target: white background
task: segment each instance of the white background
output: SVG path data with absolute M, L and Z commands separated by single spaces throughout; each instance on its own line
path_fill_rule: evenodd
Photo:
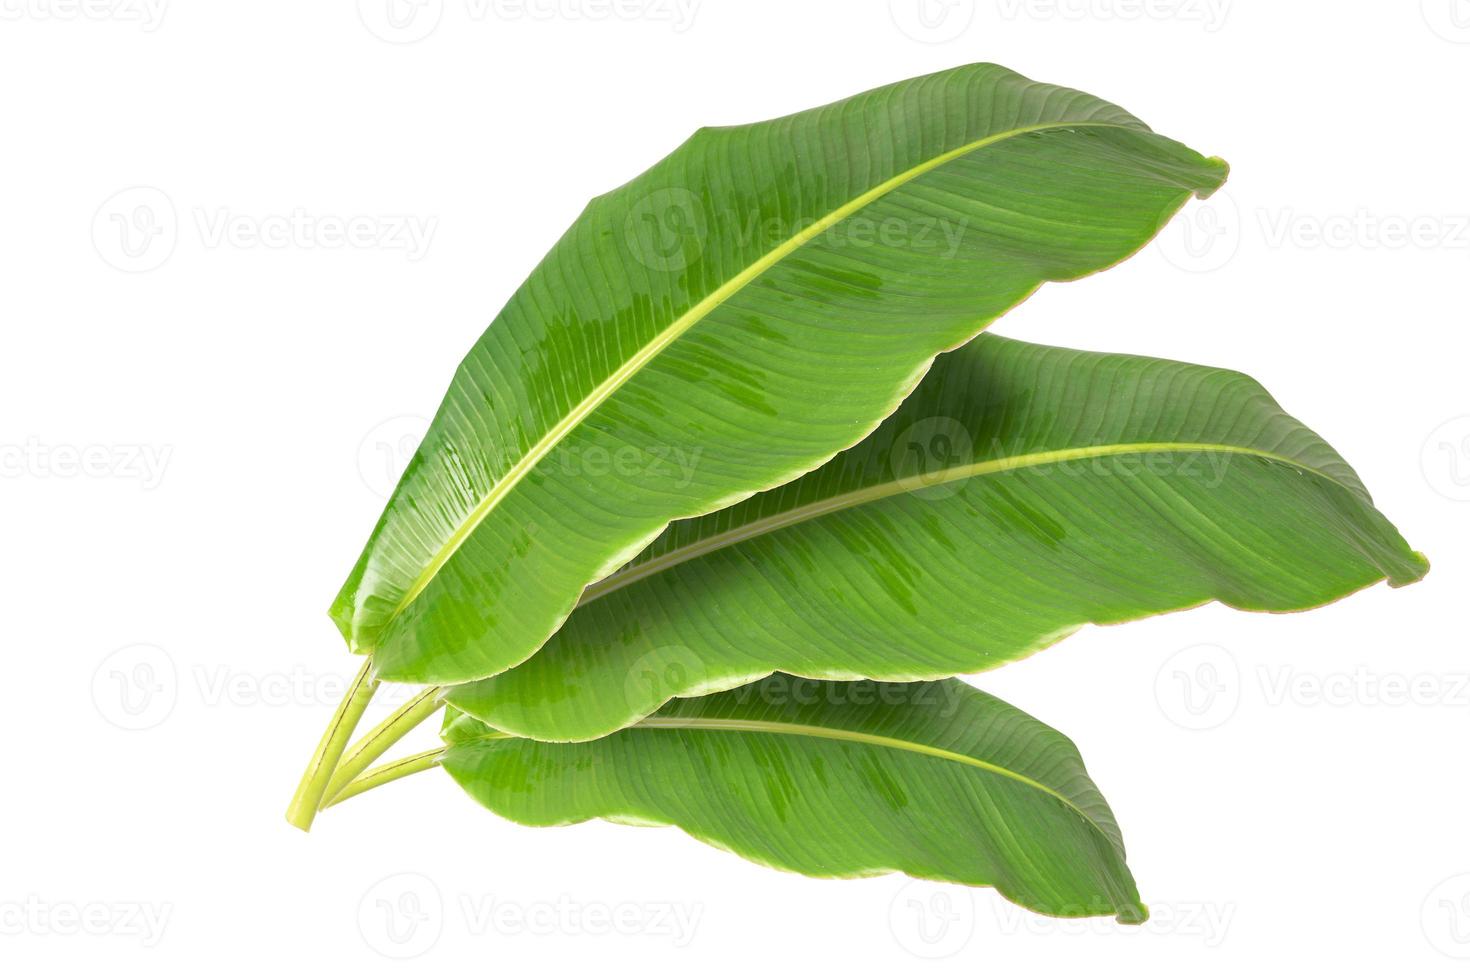
M 0 277 L 0 582 L 6 637 L 0 715 L 5 757 L 0 825 L 0 969 L 10 976 L 421 975 L 430 968 L 490 976 L 725 976 L 796 970 L 1062 976 L 1065 970 L 1211 978 L 1308 965 L 1414 977 L 1463 976 L 1470 954 L 1465 597 L 1470 586 L 1470 337 L 1467 332 L 1470 3 L 1226 0 L 934 0 L 921 21 L 914 1 L 627 0 L 612 13 L 566 0 L 423 2 L 393 28 L 383 3 L 0 0 Z M 561 830 L 523 830 L 480 810 L 438 772 L 413 777 L 326 814 L 308 837 L 285 825 L 282 809 L 353 664 L 324 613 L 460 356 L 587 198 L 637 174 L 699 126 L 765 119 L 917 74 L 983 59 L 1116 100 L 1164 132 L 1234 164 L 1229 188 L 1124 267 L 1079 284 L 1049 287 L 999 328 L 1013 337 L 1226 365 L 1252 373 L 1356 465 L 1384 510 L 1436 565 L 1426 582 L 1398 592 L 1379 587 L 1312 614 L 1258 617 L 1212 608 L 1082 635 L 978 682 L 1074 737 L 1118 815 L 1153 923 L 1138 929 L 1037 919 L 979 891 L 880 880 L 820 882 L 765 870 L 666 831 L 593 824 Z M 352 218 L 356 239 L 340 244 L 332 228 Z

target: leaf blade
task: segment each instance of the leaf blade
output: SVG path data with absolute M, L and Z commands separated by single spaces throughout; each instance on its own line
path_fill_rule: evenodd
M 1048 915 L 1113 915 L 1136 922 L 1144 917 L 1115 820 L 1068 739 L 1034 719 L 956 680 L 912 685 L 840 684 L 773 677 L 761 685 L 671 705 L 643 725 L 594 742 L 555 744 L 494 736 L 467 715 L 451 726 L 443 765 L 470 795 L 503 817 L 534 826 L 562 825 L 596 818 L 677 826 L 704 841 L 773 867 L 819 877 L 859 877 L 898 871 L 919 877 L 995 887 L 1013 901 Z
M 528 657 L 569 613 L 580 589 L 630 559 L 673 518 L 708 512 L 804 473 L 863 436 L 913 388 L 938 350 L 957 346 L 1045 281 L 1075 278 L 1116 262 L 1142 245 L 1187 197 L 1217 188 L 1226 168 L 1156 135 L 1117 107 L 1078 93 L 1030 82 L 993 66 L 974 66 L 900 84 L 770 123 L 703 131 L 650 172 L 594 202 L 515 296 L 463 363 L 440 412 L 332 610 L 353 650 L 370 653 L 384 679 L 441 682 L 485 676 Z M 884 242 L 883 228 L 915 230 L 939 220 L 965 221 L 938 256 L 913 241 Z M 638 219 L 671 214 L 702 223 L 662 252 Z M 659 450 L 672 446 L 701 457 L 679 481 L 657 471 Z M 631 471 L 590 479 L 584 461 L 626 451 Z M 740 229 L 750 221 L 777 229 L 772 242 Z
M 919 680 L 985 670 L 1036 651 L 1087 624 L 1116 623 L 1217 600 L 1239 608 L 1278 611 L 1312 608 L 1384 579 L 1400 586 L 1421 578 L 1428 566 L 1376 509 L 1358 477 L 1332 449 L 1243 375 L 1174 362 L 1062 350 L 987 335 L 941 360 L 911 399 L 868 440 L 806 477 L 717 514 L 674 525 L 633 563 L 586 591 L 583 605 L 533 659 L 505 673 L 449 691 L 450 702 L 504 731 L 550 740 L 594 738 L 632 722 L 668 699 L 734 687 L 774 671 L 835 679 Z M 938 468 L 924 467 L 939 436 L 952 444 Z M 916 440 L 927 455 L 910 458 Z

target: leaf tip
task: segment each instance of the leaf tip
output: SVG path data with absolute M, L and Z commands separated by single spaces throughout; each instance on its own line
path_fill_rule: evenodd
M 1231 169 L 1229 163 L 1218 155 L 1205 158 L 1205 165 L 1214 172 L 1215 179 L 1209 184 L 1199 189 L 1196 196 L 1201 200 L 1207 200 L 1226 183 L 1230 175 Z
M 1141 925 L 1149 919 L 1150 913 L 1146 904 L 1139 902 L 1118 907 L 1116 914 L 1116 920 L 1119 924 L 1128 925 Z
M 1430 562 L 1425 554 L 1416 550 L 1410 550 L 1409 560 L 1414 570 L 1409 574 L 1389 578 L 1388 583 L 1391 588 L 1399 588 L 1417 583 L 1427 576 L 1432 567 Z

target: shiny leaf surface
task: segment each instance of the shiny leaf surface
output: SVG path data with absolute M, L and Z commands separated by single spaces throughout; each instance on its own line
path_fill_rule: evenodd
M 994 887 L 1013 902 L 1055 916 L 1113 915 L 1128 923 L 1145 919 L 1115 820 L 1068 739 L 1035 719 L 958 681 L 897 685 L 862 682 L 840 684 L 777 676 L 739 690 L 673 703 L 636 727 L 593 742 L 552 744 L 504 736 L 463 715 L 447 727 L 444 767 L 471 796 L 498 814 L 525 825 L 553 826 L 600 818 L 632 824 L 673 824 L 702 840 L 768 866 L 814 876 L 844 878 L 898 871 L 924 878 Z
M 577 611 L 534 659 L 502 675 L 451 690 L 449 701 L 500 729 L 549 740 L 593 738 L 622 727 L 671 698 L 727 689 L 775 671 L 835 679 L 916 680 L 986 670 L 1035 651 L 1090 623 L 1115 623 L 1217 600 L 1241 609 L 1283 611 L 1315 607 L 1382 580 L 1398 586 L 1420 579 L 1428 566 L 1376 509 L 1356 474 L 1321 438 L 1283 411 L 1257 383 L 1235 372 L 1135 356 L 1086 353 L 985 336 L 940 360 L 911 398 L 871 438 L 800 480 L 707 517 L 676 524 L 629 566 L 589 589 Z
M 867 435 L 914 388 L 937 353 L 961 345 L 1044 282 L 1073 279 L 1109 266 L 1138 249 L 1193 194 L 1209 194 L 1225 179 L 1226 166 L 1155 134 L 1123 109 L 1076 91 L 1035 83 L 997 66 L 973 65 L 894 85 L 766 123 L 701 130 L 646 174 L 594 200 L 519 289 L 462 362 L 437 415 L 331 610 L 352 650 L 372 655 L 379 677 L 440 684 L 489 676 L 528 658 L 570 613 L 584 587 L 627 563 L 675 519 L 708 513 L 806 473 Z

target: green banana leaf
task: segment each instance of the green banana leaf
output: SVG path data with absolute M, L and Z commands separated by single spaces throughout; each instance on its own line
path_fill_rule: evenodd
M 352 650 L 371 655 L 378 677 L 443 684 L 490 676 L 528 658 L 571 612 L 583 588 L 631 560 L 673 520 L 709 513 L 804 474 L 863 438 L 906 397 L 940 351 L 958 347 L 1046 281 L 1072 280 L 1114 264 L 1142 246 L 1192 194 L 1207 195 L 1224 182 L 1227 166 L 1156 134 L 1122 109 L 1085 94 L 1031 81 L 994 65 L 973 65 L 887 86 L 835 104 L 764 123 L 702 130 L 644 175 L 593 201 L 521 286 L 460 365 L 436 417 L 331 610 Z
M 448 701 L 499 729 L 547 741 L 593 739 L 647 714 L 670 698 L 726 689 L 776 671 L 833 679 L 917 680 L 985 670 L 1034 652 L 1085 625 L 1115 623 L 1217 600 L 1241 609 L 1281 611 L 1316 607 L 1383 579 L 1396 586 L 1421 579 L 1428 566 L 1376 509 L 1358 477 L 1326 443 L 1279 407 L 1259 385 L 1239 373 L 1143 357 L 1086 353 L 985 336 L 940 360 L 911 398 L 867 440 L 806 477 L 721 512 L 674 525 L 633 563 L 586 591 L 580 607 L 535 658 L 506 673 L 449 691 Z
M 593 742 L 552 744 L 504 736 L 463 715 L 448 724 L 443 766 L 472 797 L 502 817 L 533 826 L 563 825 L 598 818 L 630 824 L 672 824 L 702 840 L 768 866 L 818 877 L 849 878 L 899 871 L 916 877 L 992 887 L 1021 906 L 1054 916 L 1114 915 L 1124 923 L 1146 919 L 1115 820 L 1069 739 L 1035 719 L 957 680 L 901 685 L 862 682 L 839 684 L 778 676 L 738 690 L 674 703 L 632 728 Z

